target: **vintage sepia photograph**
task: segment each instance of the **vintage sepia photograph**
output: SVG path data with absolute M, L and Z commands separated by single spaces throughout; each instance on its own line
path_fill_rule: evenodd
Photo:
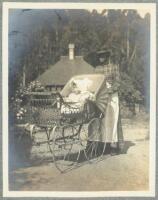
M 10 197 L 54 197 L 74 197 L 135 196 L 155 196 L 155 165 L 156 121 L 156 29 L 156 4 L 132 4 L 80 3 L 19 3 L 3 3 L 3 118 L 3 195 Z

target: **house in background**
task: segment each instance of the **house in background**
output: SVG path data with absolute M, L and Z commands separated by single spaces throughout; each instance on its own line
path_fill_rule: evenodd
M 36 79 L 41 83 L 41 84 L 45 86 L 45 88 L 51 91 L 55 90 L 56 91 L 61 90 L 71 77 L 76 75 L 85 74 L 90 74 L 94 73 L 94 68 L 83 59 L 83 56 L 75 56 L 74 52 L 74 48 L 75 48 L 74 44 L 69 44 L 69 55 L 67 56 L 61 56 L 60 60 L 54 65 L 53 66 L 49 66 L 51 67 Z

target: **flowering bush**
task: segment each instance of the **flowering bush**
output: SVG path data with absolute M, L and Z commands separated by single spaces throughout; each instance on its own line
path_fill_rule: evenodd
M 17 123 L 21 123 L 25 121 L 25 118 L 29 111 L 28 99 L 28 95 L 30 92 L 43 91 L 44 91 L 44 87 L 42 86 L 40 82 L 36 81 L 32 81 L 27 87 L 23 87 L 21 84 L 20 87 L 16 90 L 15 95 L 16 96 L 11 97 L 10 102 L 10 110 L 14 119 L 16 122 Z
M 27 86 L 29 87 L 24 88 L 24 90 L 25 94 L 31 92 L 44 91 L 45 87 L 44 89 L 44 85 L 43 87 L 42 84 L 38 81 L 34 81 L 32 82 Z

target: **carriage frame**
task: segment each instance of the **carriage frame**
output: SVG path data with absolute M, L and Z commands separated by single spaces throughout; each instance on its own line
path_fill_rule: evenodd
M 100 150 L 99 145 L 99 141 L 98 137 L 101 121 L 104 116 L 103 111 L 103 107 L 105 110 L 105 106 L 97 100 L 105 96 L 105 79 L 104 75 L 98 74 L 92 74 L 90 75 L 82 75 L 73 77 L 65 86 L 61 92 L 30 92 L 26 94 L 27 102 L 27 106 L 29 109 L 27 117 L 25 118 L 25 122 L 32 125 L 30 129 L 30 135 L 33 141 L 33 145 L 37 145 L 35 138 L 37 132 L 39 131 L 45 134 L 47 139 L 37 144 L 39 145 L 44 144 L 48 145 L 50 151 L 52 156 L 52 160 L 57 168 L 60 172 L 64 172 L 73 168 L 80 165 L 83 159 L 91 163 L 95 162 L 101 159 L 105 150 L 106 142 Z M 99 81 L 92 84 L 94 87 L 92 92 L 96 98 L 94 102 L 88 99 L 85 102 L 82 111 L 78 111 L 73 105 L 74 102 L 70 102 L 65 101 L 65 98 L 70 91 L 69 87 L 72 80 L 77 79 L 88 77 Z M 70 112 L 61 113 L 61 108 L 63 105 L 70 109 Z M 101 93 L 100 97 L 97 95 Z

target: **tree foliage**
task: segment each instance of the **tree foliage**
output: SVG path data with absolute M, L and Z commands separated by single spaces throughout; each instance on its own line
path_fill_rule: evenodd
M 28 83 L 36 78 L 48 68 L 50 64 L 56 63 L 59 59 L 61 55 L 68 55 L 68 43 L 75 43 L 75 54 L 84 56 L 85 60 L 95 67 L 99 64 L 96 52 L 103 49 L 112 49 L 113 54 L 112 56 L 113 62 L 119 64 L 121 77 L 121 92 L 122 98 L 128 102 L 137 102 L 141 101 L 144 103 L 148 94 L 146 84 L 148 80 L 149 56 L 150 16 L 148 13 L 143 19 L 136 10 L 103 10 L 99 12 L 95 10 L 91 11 L 85 10 L 54 10 L 56 18 L 50 23 L 41 24 L 41 26 L 29 32 L 29 37 L 27 42 L 30 50 L 23 54 L 17 70 L 12 76 L 14 75 L 14 79 L 10 78 L 10 85 L 21 85 L 24 69 L 26 74 L 26 83 Z

